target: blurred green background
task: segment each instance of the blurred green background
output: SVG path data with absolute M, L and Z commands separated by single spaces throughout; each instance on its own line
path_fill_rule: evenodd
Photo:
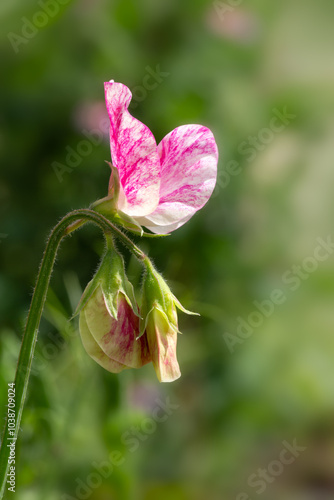
M 332 247 L 322 248 L 322 261 L 313 258 L 320 239 L 334 238 L 334 94 L 333 33 L 334 3 L 330 0 L 234 1 L 80 0 L 15 0 L 1 3 L 0 154 L 1 241 L 0 308 L 1 323 L 0 416 L 5 414 L 8 382 L 12 381 L 30 298 L 47 235 L 60 217 L 72 209 L 84 207 L 106 195 L 109 170 L 103 160 L 111 160 L 106 131 L 103 82 L 113 79 L 124 83 L 134 91 L 131 113 L 149 126 L 158 140 L 180 124 L 201 123 L 214 131 L 220 153 L 218 184 L 212 198 L 202 211 L 168 238 L 141 242 L 185 306 L 201 313 L 201 317 L 181 317 L 178 357 L 183 377 L 171 385 L 158 384 L 152 365 L 115 375 L 106 372 L 87 356 L 78 337 L 77 320 L 69 320 L 84 287 L 91 278 L 103 249 L 103 237 L 95 227 L 83 228 L 63 243 L 58 258 L 42 323 L 17 452 L 17 499 L 22 500 L 155 500 L 256 500 L 334 499 L 334 257 Z M 303 448 L 290 464 L 281 464 L 283 442 Z M 141 269 L 127 256 L 128 276 L 139 286 Z M 163 72 L 154 88 L 147 89 L 147 75 L 153 71 Z M 272 129 L 274 115 L 285 111 L 291 117 L 283 119 Z M 87 135 L 98 129 L 103 141 L 87 142 Z M 256 323 L 240 337 L 240 321 Z M 65 158 L 74 151 L 79 155 L 71 166 Z M 168 401 L 173 409 L 156 410 Z M 279 288 L 281 300 L 270 303 Z M 259 479 L 259 469 L 267 470 L 265 479 Z M 254 303 L 266 305 L 266 315 Z

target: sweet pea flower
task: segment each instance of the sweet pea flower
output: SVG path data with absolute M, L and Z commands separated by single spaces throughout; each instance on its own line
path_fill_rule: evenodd
M 110 145 L 113 165 L 118 172 L 119 182 L 117 189 L 117 210 L 129 217 L 138 224 L 146 227 L 155 233 L 164 234 L 171 232 L 184 224 L 209 200 L 215 186 L 217 171 L 218 151 L 214 136 L 208 128 L 200 125 L 185 125 L 178 127 L 165 136 L 158 145 L 150 129 L 131 115 L 128 110 L 132 95 L 127 86 L 111 81 L 105 83 L 105 92 L 106 104 L 110 120 Z M 114 173 L 112 172 L 109 185 L 109 195 L 111 204 L 116 182 Z

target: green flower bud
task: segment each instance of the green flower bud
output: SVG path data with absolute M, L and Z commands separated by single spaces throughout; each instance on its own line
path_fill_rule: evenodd
M 177 308 L 188 314 L 197 314 L 186 310 L 172 293 L 167 284 L 162 277 L 154 268 L 149 259 L 144 261 L 146 268 L 146 273 L 143 285 L 143 297 L 141 310 L 140 329 L 140 335 L 146 334 L 150 353 L 157 376 L 160 382 L 170 382 L 177 379 L 181 376 L 180 370 L 176 355 L 176 351 L 178 328 Z
M 79 325 L 80 333 L 84 347 L 88 354 L 103 367 L 109 371 L 117 373 L 126 368 L 138 368 L 151 361 L 146 335 L 139 338 L 139 313 L 132 286 L 125 274 L 123 258 L 112 248 L 108 248 L 103 258 L 100 266 L 92 281 L 87 285 L 75 314 L 80 312 Z

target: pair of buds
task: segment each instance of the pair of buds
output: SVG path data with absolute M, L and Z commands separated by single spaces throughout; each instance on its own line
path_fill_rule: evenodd
M 176 355 L 178 327 L 177 308 L 188 314 L 195 314 L 186 310 L 172 293 L 166 282 L 153 266 L 151 261 L 146 256 L 143 262 L 145 271 L 141 294 L 141 304 L 138 308 L 133 287 L 126 275 L 123 258 L 113 247 L 112 240 L 108 237 L 106 251 L 99 267 L 92 281 L 87 285 L 75 314 L 80 313 L 79 327 L 83 345 L 88 354 L 98 363 L 110 372 L 117 373 L 127 368 L 139 368 L 152 361 L 158 378 L 160 382 L 170 382 L 177 379 L 181 375 Z

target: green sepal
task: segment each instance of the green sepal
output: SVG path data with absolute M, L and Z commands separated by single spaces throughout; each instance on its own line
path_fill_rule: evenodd
M 173 295 L 174 302 L 178 309 L 185 313 L 189 315 L 193 315 L 200 316 L 200 314 L 199 313 L 188 310 L 185 308 L 184 307 L 177 298 Z
M 115 206 L 117 206 L 120 192 L 120 185 L 119 172 L 117 168 L 113 166 L 110 162 L 106 161 L 106 162 L 110 167 L 112 175 L 112 184 L 111 186 L 109 182 L 108 196 L 112 197 L 113 198 L 115 202 Z
M 107 308 L 110 314 L 117 320 L 118 298 L 118 294 L 121 292 L 132 309 L 135 314 L 140 317 L 138 306 L 136 302 L 133 286 L 129 281 L 126 275 L 122 256 L 114 250 L 107 250 L 103 264 L 104 268 L 102 276 L 102 290 Z
M 187 314 L 193 315 L 197 315 L 199 314 L 186 310 L 175 296 L 174 296 L 169 287 L 161 275 L 156 270 L 150 260 L 147 257 L 144 262 L 146 269 L 146 274 L 144 278 L 143 287 L 141 311 L 142 317 L 143 318 L 140 322 L 140 332 L 139 337 L 144 333 L 147 326 L 148 319 L 153 309 L 159 310 L 168 323 L 171 329 L 180 333 L 178 329 L 178 325 L 176 307 Z
M 106 306 L 110 315 L 117 320 L 118 312 L 118 294 L 122 293 L 135 314 L 140 318 L 140 314 L 135 297 L 134 290 L 126 275 L 122 256 L 116 252 L 113 248 L 108 248 L 103 257 L 100 265 L 95 275 L 86 288 L 73 316 L 77 315 L 85 306 L 97 288 L 101 287 Z
M 124 228 L 131 231 L 136 233 L 141 236 L 143 236 L 144 232 L 142 226 L 134 219 L 120 210 L 118 210 L 114 215 L 113 222 L 114 222 L 120 225 Z
M 143 309 L 142 312 L 142 317 L 140 320 L 139 330 L 139 334 L 137 338 L 135 339 L 137 340 L 143 335 L 147 327 L 147 325 L 150 316 L 155 310 L 160 312 L 166 323 L 175 333 L 182 333 L 178 331 L 178 327 L 171 323 L 166 313 L 159 305 L 154 305 L 151 309 L 147 314 L 143 314 Z
M 71 319 L 72 319 L 80 313 L 83 308 L 84 308 L 91 297 L 100 284 L 100 277 L 99 275 L 100 267 L 99 267 L 92 280 L 88 283 L 74 312 Z M 102 264 L 102 260 L 101 262 L 100 266 Z

